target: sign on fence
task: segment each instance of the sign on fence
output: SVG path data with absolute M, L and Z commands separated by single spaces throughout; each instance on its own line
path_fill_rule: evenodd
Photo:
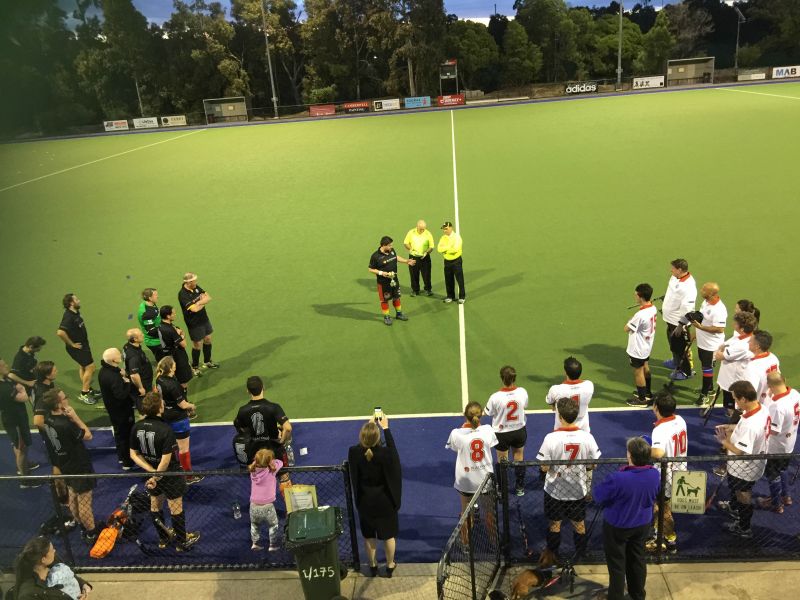
M 161 116 L 161 125 L 165 127 L 180 126 L 186 126 L 187 124 L 185 115 L 174 115 L 170 116 Z
M 137 118 L 133 119 L 133 124 L 135 129 L 154 128 L 159 128 L 158 117 L 148 117 L 146 118 Z
M 737 81 L 747 81 L 764 80 L 768 77 L 766 72 L 751 72 L 749 73 L 740 73 L 737 77 Z
M 596 82 L 592 81 L 590 82 L 579 82 L 581 83 L 568 84 L 565 89 L 565 94 L 571 95 L 578 94 L 589 93 L 593 93 L 598 91 L 598 87 Z
M 442 106 L 465 105 L 465 98 L 464 94 L 453 94 L 451 95 L 445 95 L 437 97 L 437 102 L 438 106 Z
M 129 125 L 127 120 L 115 120 L 111 121 L 105 121 L 103 123 L 105 131 L 114 131 L 129 130 Z
M 665 83 L 665 77 L 663 76 L 655 76 L 635 78 L 633 80 L 633 89 L 647 89 L 664 87 Z
M 772 79 L 791 78 L 800 77 L 800 66 L 786 66 L 780 67 L 773 68 L 772 75 Z
M 343 104 L 342 107 L 345 113 L 364 113 L 369 112 L 370 105 L 369 101 L 358 101 L 356 102 L 348 102 Z
M 431 107 L 431 96 L 425 96 L 423 97 L 408 97 L 404 99 L 404 106 L 406 109 L 411 108 Z
M 400 102 L 399 97 L 394 99 L 377 100 L 373 101 L 373 109 L 376 111 L 392 110 L 396 110 L 400 109 Z
M 313 117 L 316 116 L 324 116 L 335 115 L 336 109 L 334 104 L 326 104 L 322 105 L 315 105 L 309 107 L 309 115 Z
M 673 513 L 704 514 L 705 510 L 707 473 L 704 471 L 673 471 L 672 476 L 671 506 Z

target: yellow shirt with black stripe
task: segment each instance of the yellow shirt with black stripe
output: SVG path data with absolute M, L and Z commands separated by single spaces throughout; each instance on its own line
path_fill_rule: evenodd
M 444 260 L 454 260 L 458 258 L 462 255 L 462 239 L 460 235 L 454 231 L 449 235 L 443 235 L 439 241 L 437 248 L 438 252 L 443 254 Z

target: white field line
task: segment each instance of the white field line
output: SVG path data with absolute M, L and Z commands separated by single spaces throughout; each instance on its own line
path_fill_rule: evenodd
M 744 93 L 782 98 L 794 100 L 800 100 L 800 97 L 790 96 L 760 92 L 751 91 L 738 89 L 734 88 L 714 88 L 723 91 Z
M 31 183 L 70 171 L 133 152 L 179 139 L 206 130 L 200 129 L 170 138 L 117 153 L 73 166 L 50 173 L 5 187 L 0 189 L 0 193 Z
M 462 409 L 465 408 L 469 401 L 467 368 L 466 349 L 465 322 L 465 312 L 463 304 L 458 304 L 459 318 L 459 340 L 460 362 L 461 391 Z M 456 152 L 454 121 L 454 111 L 450 110 L 451 130 L 452 161 L 453 177 L 454 209 L 454 223 L 456 231 L 461 235 L 458 194 Z

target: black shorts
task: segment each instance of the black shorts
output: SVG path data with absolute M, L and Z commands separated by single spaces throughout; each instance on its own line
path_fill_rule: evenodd
M 784 459 L 768 459 L 765 468 L 765 476 L 768 481 L 774 480 L 784 471 L 788 468 L 791 461 L 788 457 Z
M 495 447 L 496 450 L 504 452 L 508 451 L 510 447 L 515 449 L 524 448 L 527 438 L 527 430 L 524 426 L 521 428 L 516 430 L 505 432 L 496 432 L 498 443 Z
M 646 359 L 635 358 L 628 355 L 629 360 L 630 364 L 633 368 L 640 368 L 644 366 L 649 360 L 649 355 Z
M 728 486 L 731 493 L 738 492 L 749 492 L 754 486 L 756 482 L 738 478 L 728 473 L 727 478 Z M 727 464 L 729 468 L 738 461 L 733 461 Z
M 94 361 L 89 344 L 84 344 L 82 348 L 78 349 L 67 346 L 66 351 L 72 359 L 82 367 L 86 367 L 94 363 Z
M 380 302 L 387 302 L 391 299 L 400 299 L 401 295 L 400 288 L 399 284 L 393 287 L 388 284 L 377 283 L 377 290 Z
M 188 357 L 184 348 L 177 348 L 172 355 L 176 365 L 175 379 L 181 384 L 187 384 L 193 377 L 193 372 Z
M 3 413 L 2 420 L 3 427 L 7 433 L 12 444 L 15 449 L 20 450 L 30 447 L 32 442 L 27 417 L 24 405 L 20 404 L 22 412 L 18 414 L 14 413 L 10 414 Z
M 198 342 L 202 341 L 205 337 L 213 333 L 213 328 L 209 320 L 204 322 L 188 328 L 189 334 L 190 339 L 194 342 Z
M 63 483 L 76 494 L 83 494 L 91 491 L 97 486 L 97 479 L 89 477 L 77 479 L 65 479 Z M 79 460 L 71 464 L 68 462 L 59 466 L 63 475 L 74 475 L 91 474 L 94 472 L 91 464 Z
M 185 494 L 188 486 L 183 476 L 162 476 L 153 489 L 147 490 L 150 495 L 155 497 L 163 495 L 169 500 L 180 498 Z
M 554 498 L 545 491 L 544 498 L 544 511 L 546 518 L 550 521 L 560 521 L 564 520 L 579 521 L 585 520 L 586 512 L 586 502 L 585 498 L 577 500 L 559 500 Z

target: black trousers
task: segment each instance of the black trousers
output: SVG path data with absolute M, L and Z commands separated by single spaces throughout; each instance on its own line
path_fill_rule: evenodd
M 116 412 L 110 416 L 115 444 L 119 461 L 125 466 L 132 466 L 133 462 L 130 457 L 130 436 L 135 420 L 132 407 L 129 412 L 120 413 Z
M 714 353 L 715 352 L 698 348 L 698 355 L 703 370 L 702 385 L 701 393 L 705 394 L 710 392 L 713 388 L 713 377 L 706 377 L 705 371 L 709 369 L 713 372 L 714 364 Z
M 427 254 L 423 257 L 411 257 L 416 261 L 414 266 L 409 265 L 410 278 L 412 291 L 418 294 L 420 291 L 419 279 L 421 273 L 424 286 L 424 290 L 429 292 L 432 290 L 431 279 L 431 266 L 432 262 L 429 254 Z
M 686 355 L 687 340 L 684 335 L 676 336 L 671 335 L 677 326 L 667 323 L 667 336 L 670 349 L 676 366 L 676 370 L 678 370 L 689 376 L 691 375 L 691 366 Z
M 645 586 L 647 569 L 646 560 L 645 543 L 650 533 L 650 524 L 632 528 L 617 528 L 604 521 L 603 532 L 603 539 L 609 577 L 608 600 L 622 600 L 625 596 L 625 584 L 627 580 L 628 593 L 632 600 L 645 600 Z
M 457 280 L 459 287 L 458 299 L 465 299 L 466 295 L 464 281 L 462 262 L 462 256 L 452 260 L 444 260 L 444 274 L 447 298 L 455 299 L 455 283 Z

